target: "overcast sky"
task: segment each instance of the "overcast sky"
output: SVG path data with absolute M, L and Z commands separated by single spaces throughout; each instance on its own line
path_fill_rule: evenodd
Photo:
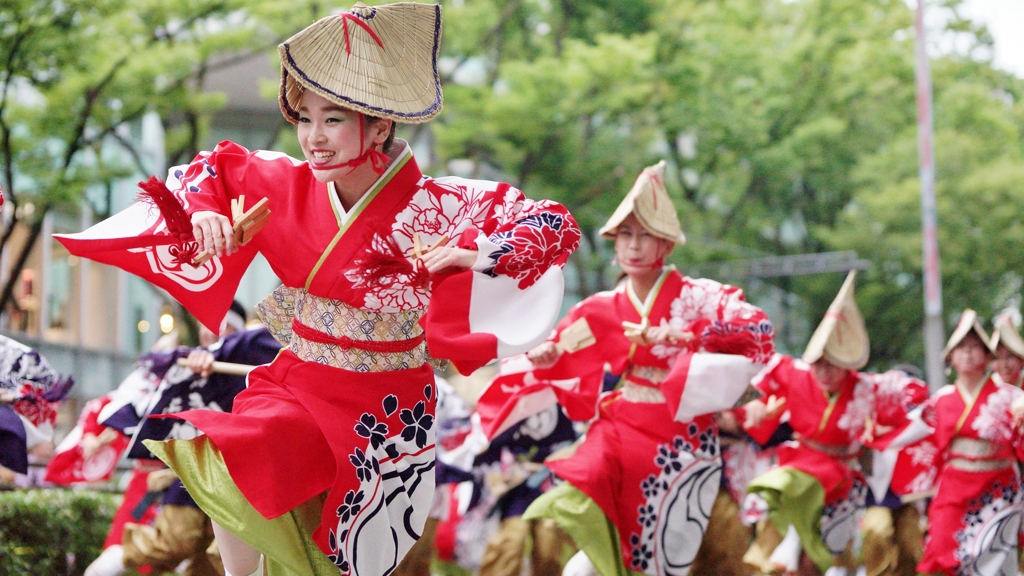
M 995 39 L 995 64 L 998 68 L 1015 72 L 1019 77 L 1024 77 L 1024 0 L 964 0 L 965 14 L 974 20 L 986 23 Z

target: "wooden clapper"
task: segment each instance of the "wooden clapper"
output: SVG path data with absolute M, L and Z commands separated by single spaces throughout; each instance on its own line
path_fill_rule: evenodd
M 262 198 L 247 211 L 243 211 L 245 196 L 241 195 L 236 199 L 231 200 L 232 225 L 234 242 L 239 246 L 243 246 L 249 243 L 255 235 L 263 229 L 269 222 L 271 212 L 268 206 L 268 198 Z M 193 260 L 193 266 L 200 266 L 214 256 L 207 251 Z

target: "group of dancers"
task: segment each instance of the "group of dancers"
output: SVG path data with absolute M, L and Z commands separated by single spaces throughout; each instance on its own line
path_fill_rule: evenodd
M 799 359 L 776 354 L 772 323 L 737 287 L 685 276 L 664 261 L 685 238 L 665 183 L 665 163 L 646 168 L 599 234 L 612 241 L 621 278 L 614 289 L 585 298 L 555 325 L 563 291 L 561 268 L 581 239 L 575 219 L 557 202 L 530 200 L 506 183 L 422 175 L 408 143 L 394 137 L 396 123 L 425 123 L 441 111 L 442 93 L 436 67 L 441 37 L 441 9 L 435 5 L 403 3 L 353 9 L 322 19 L 281 44 L 280 109 L 295 128 L 306 161 L 227 143 L 142 185 L 144 201 L 82 233 L 57 237 L 72 253 L 124 268 L 167 290 L 215 333 L 221 330 L 239 279 L 259 251 L 283 283 L 256 308 L 266 331 L 281 346 L 232 392 L 230 407 L 212 404 L 192 379 L 186 399 L 134 425 L 163 427 L 137 446 L 165 463 L 209 528 L 202 543 L 214 535 L 225 575 L 422 574 L 424 534 L 441 538 L 447 490 L 437 482 L 475 481 L 486 514 L 497 509 L 502 523 L 480 556 L 482 571 L 518 574 L 528 541 L 535 573 L 674 576 L 689 574 L 821 573 L 863 570 L 870 576 L 915 568 L 922 573 L 1009 575 L 1016 572 L 1021 509 L 1018 458 L 1024 393 L 1019 389 L 1024 343 L 1010 324 L 997 323 L 993 341 L 967 310 L 944 352 L 956 382 L 932 394 L 909 368 L 876 374 L 858 372 L 868 363 L 868 334 L 855 304 L 852 272 Z M 477 400 L 475 416 L 444 416 L 448 393 L 433 373 L 449 362 L 463 374 L 500 359 L 500 372 Z M 126 569 L 127 544 L 90 570 Z M 186 358 L 193 375 L 210 371 L 213 358 Z M 927 505 L 927 533 L 922 549 L 920 512 Z M 561 552 L 570 547 L 577 551 L 563 568 Z

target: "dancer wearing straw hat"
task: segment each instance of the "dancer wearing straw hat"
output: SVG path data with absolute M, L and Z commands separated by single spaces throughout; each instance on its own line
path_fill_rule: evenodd
M 252 371 L 230 414 L 197 410 L 175 414 L 205 434 L 195 439 L 146 444 L 176 471 L 194 498 L 213 520 L 226 571 L 236 576 L 260 573 L 262 564 L 273 574 L 382 576 L 391 573 L 422 532 L 434 492 L 434 408 L 436 397 L 429 357 L 449 359 L 465 373 L 496 358 L 521 353 L 542 341 L 556 321 L 563 291 L 561 267 L 581 237 L 575 222 L 562 206 L 548 201 L 533 202 L 507 184 L 455 178 L 432 179 L 421 174 L 408 144 L 393 137 L 395 122 L 424 123 L 441 112 L 442 96 L 436 68 L 441 32 L 440 5 L 402 3 L 368 7 L 361 4 L 315 23 L 281 44 L 280 108 L 286 119 L 295 124 L 305 162 L 224 142 L 186 166 L 172 168 L 166 183 L 151 180 L 142 187 L 160 214 L 139 204 L 83 233 L 59 238 L 73 252 L 126 268 L 165 288 L 209 327 L 218 327 L 239 280 L 257 251 L 264 255 L 283 285 L 258 307 L 264 322 L 287 348 L 270 364 Z
M 558 402 L 573 421 L 588 421 L 597 416 L 575 453 L 545 463 L 564 483 L 541 495 L 527 510 L 523 519 L 553 518 L 581 550 L 566 567 L 566 574 L 595 570 L 603 576 L 643 573 L 654 576 L 687 575 L 697 554 L 712 504 L 718 494 L 722 466 L 713 412 L 734 407 L 761 366 L 774 353 L 774 330 L 763 311 L 745 301 L 741 290 L 709 280 L 688 278 L 663 262 L 675 246 L 684 242 L 674 207 L 664 187 L 665 162 L 646 168 L 600 233 L 614 242 L 616 258 L 626 278 L 612 291 L 595 294 L 571 309 L 548 341 L 522 357 L 504 362 L 501 374 L 483 392 L 476 406 L 486 433 L 493 438 L 517 422 Z M 600 396 L 606 368 L 622 377 L 620 388 Z
M 751 402 L 738 411 L 747 431 L 761 442 L 787 417 L 795 438 L 777 448 L 778 466 L 750 482 L 745 503 L 747 517 L 762 515 L 758 537 L 744 559 L 762 572 L 797 571 L 805 557 L 823 572 L 836 565 L 851 568 L 854 564 L 852 544 L 865 503 L 867 489 L 858 461 L 863 443 L 883 449 L 889 437 L 880 433 L 906 424 L 907 390 L 916 390 L 917 404 L 927 398 L 927 389 L 902 373 L 871 375 L 857 372 L 868 362 L 869 344 L 865 325 L 854 298 L 855 272 L 851 271 L 810 341 L 801 360 L 778 354 L 753 382 L 765 398 Z
M 918 573 L 933 574 L 992 576 L 1017 573 L 1017 551 L 1022 497 L 1017 461 L 1024 456 L 1024 439 L 1014 415 L 1024 402 L 1024 390 L 999 382 L 990 375 L 988 368 L 993 356 L 987 335 L 981 327 L 973 310 L 966 309 L 944 350 L 944 357 L 956 373 L 955 382 L 940 389 L 914 414 L 911 423 L 896 442 L 901 443 L 929 435 L 936 445 L 940 459 L 937 491 L 928 508 L 928 531 L 922 560 L 917 565 Z
M 989 346 L 995 356 L 992 366 L 995 375 L 1004 383 L 1020 388 L 1024 385 L 1024 340 L 1017 331 L 1009 314 L 1001 314 L 994 322 L 993 332 Z
M 995 357 L 992 363 L 993 378 L 1002 383 L 1021 388 L 1024 383 L 1024 340 L 1017 331 L 1012 319 L 1011 313 L 1005 313 L 1000 315 L 995 319 L 989 347 L 993 352 Z M 1024 574 L 1024 557 L 1018 549 L 1018 571 Z M 1020 543 L 1024 543 L 1024 522 L 1022 522 Z

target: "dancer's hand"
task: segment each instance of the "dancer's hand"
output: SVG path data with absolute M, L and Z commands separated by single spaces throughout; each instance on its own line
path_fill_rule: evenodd
M 98 451 L 102 446 L 98 437 L 94 434 L 88 433 L 83 436 L 81 443 L 83 456 L 86 460 L 91 457 L 98 452 Z
M 689 332 L 680 331 L 673 328 L 668 324 L 667 320 L 663 318 L 658 326 L 651 327 L 647 328 L 644 335 L 646 340 L 650 345 L 661 344 L 666 344 L 674 346 L 683 343 L 689 342 L 693 338 L 693 334 Z
M 84 458 L 88 459 L 97 453 L 100 449 L 114 441 L 119 434 L 112 428 L 106 428 L 98 435 L 89 433 L 84 435 L 82 441 L 82 449 Z
M 430 273 L 436 273 L 449 268 L 461 270 L 469 269 L 473 266 L 477 259 L 478 251 L 446 246 L 442 246 L 429 251 L 418 259 L 427 269 Z
M 1015 427 L 1019 429 L 1024 429 L 1024 398 L 1016 398 L 1011 404 L 1010 409 Z
M 234 240 L 234 232 L 230 220 L 224 215 L 211 211 L 198 211 L 193 214 L 191 218 L 195 240 L 204 252 L 214 254 L 218 257 L 234 254 L 237 250 Z
M 188 368 L 202 377 L 208 377 L 212 372 L 212 367 L 215 359 L 212 353 L 206 350 L 192 350 L 187 357 Z
M 759 426 L 766 419 L 768 412 L 768 408 L 766 404 L 760 400 L 753 400 L 744 405 L 746 417 L 743 426 L 748 429 Z
M 172 469 L 163 469 L 150 473 L 147 477 L 147 492 L 162 492 L 171 486 L 178 477 Z
M 560 352 L 553 342 L 546 341 L 526 353 L 528 358 L 537 368 L 546 368 L 552 366 L 557 360 L 560 355 Z
M 16 401 L 18 397 L 12 390 L 0 389 L 0 404 L 10 404 Z

